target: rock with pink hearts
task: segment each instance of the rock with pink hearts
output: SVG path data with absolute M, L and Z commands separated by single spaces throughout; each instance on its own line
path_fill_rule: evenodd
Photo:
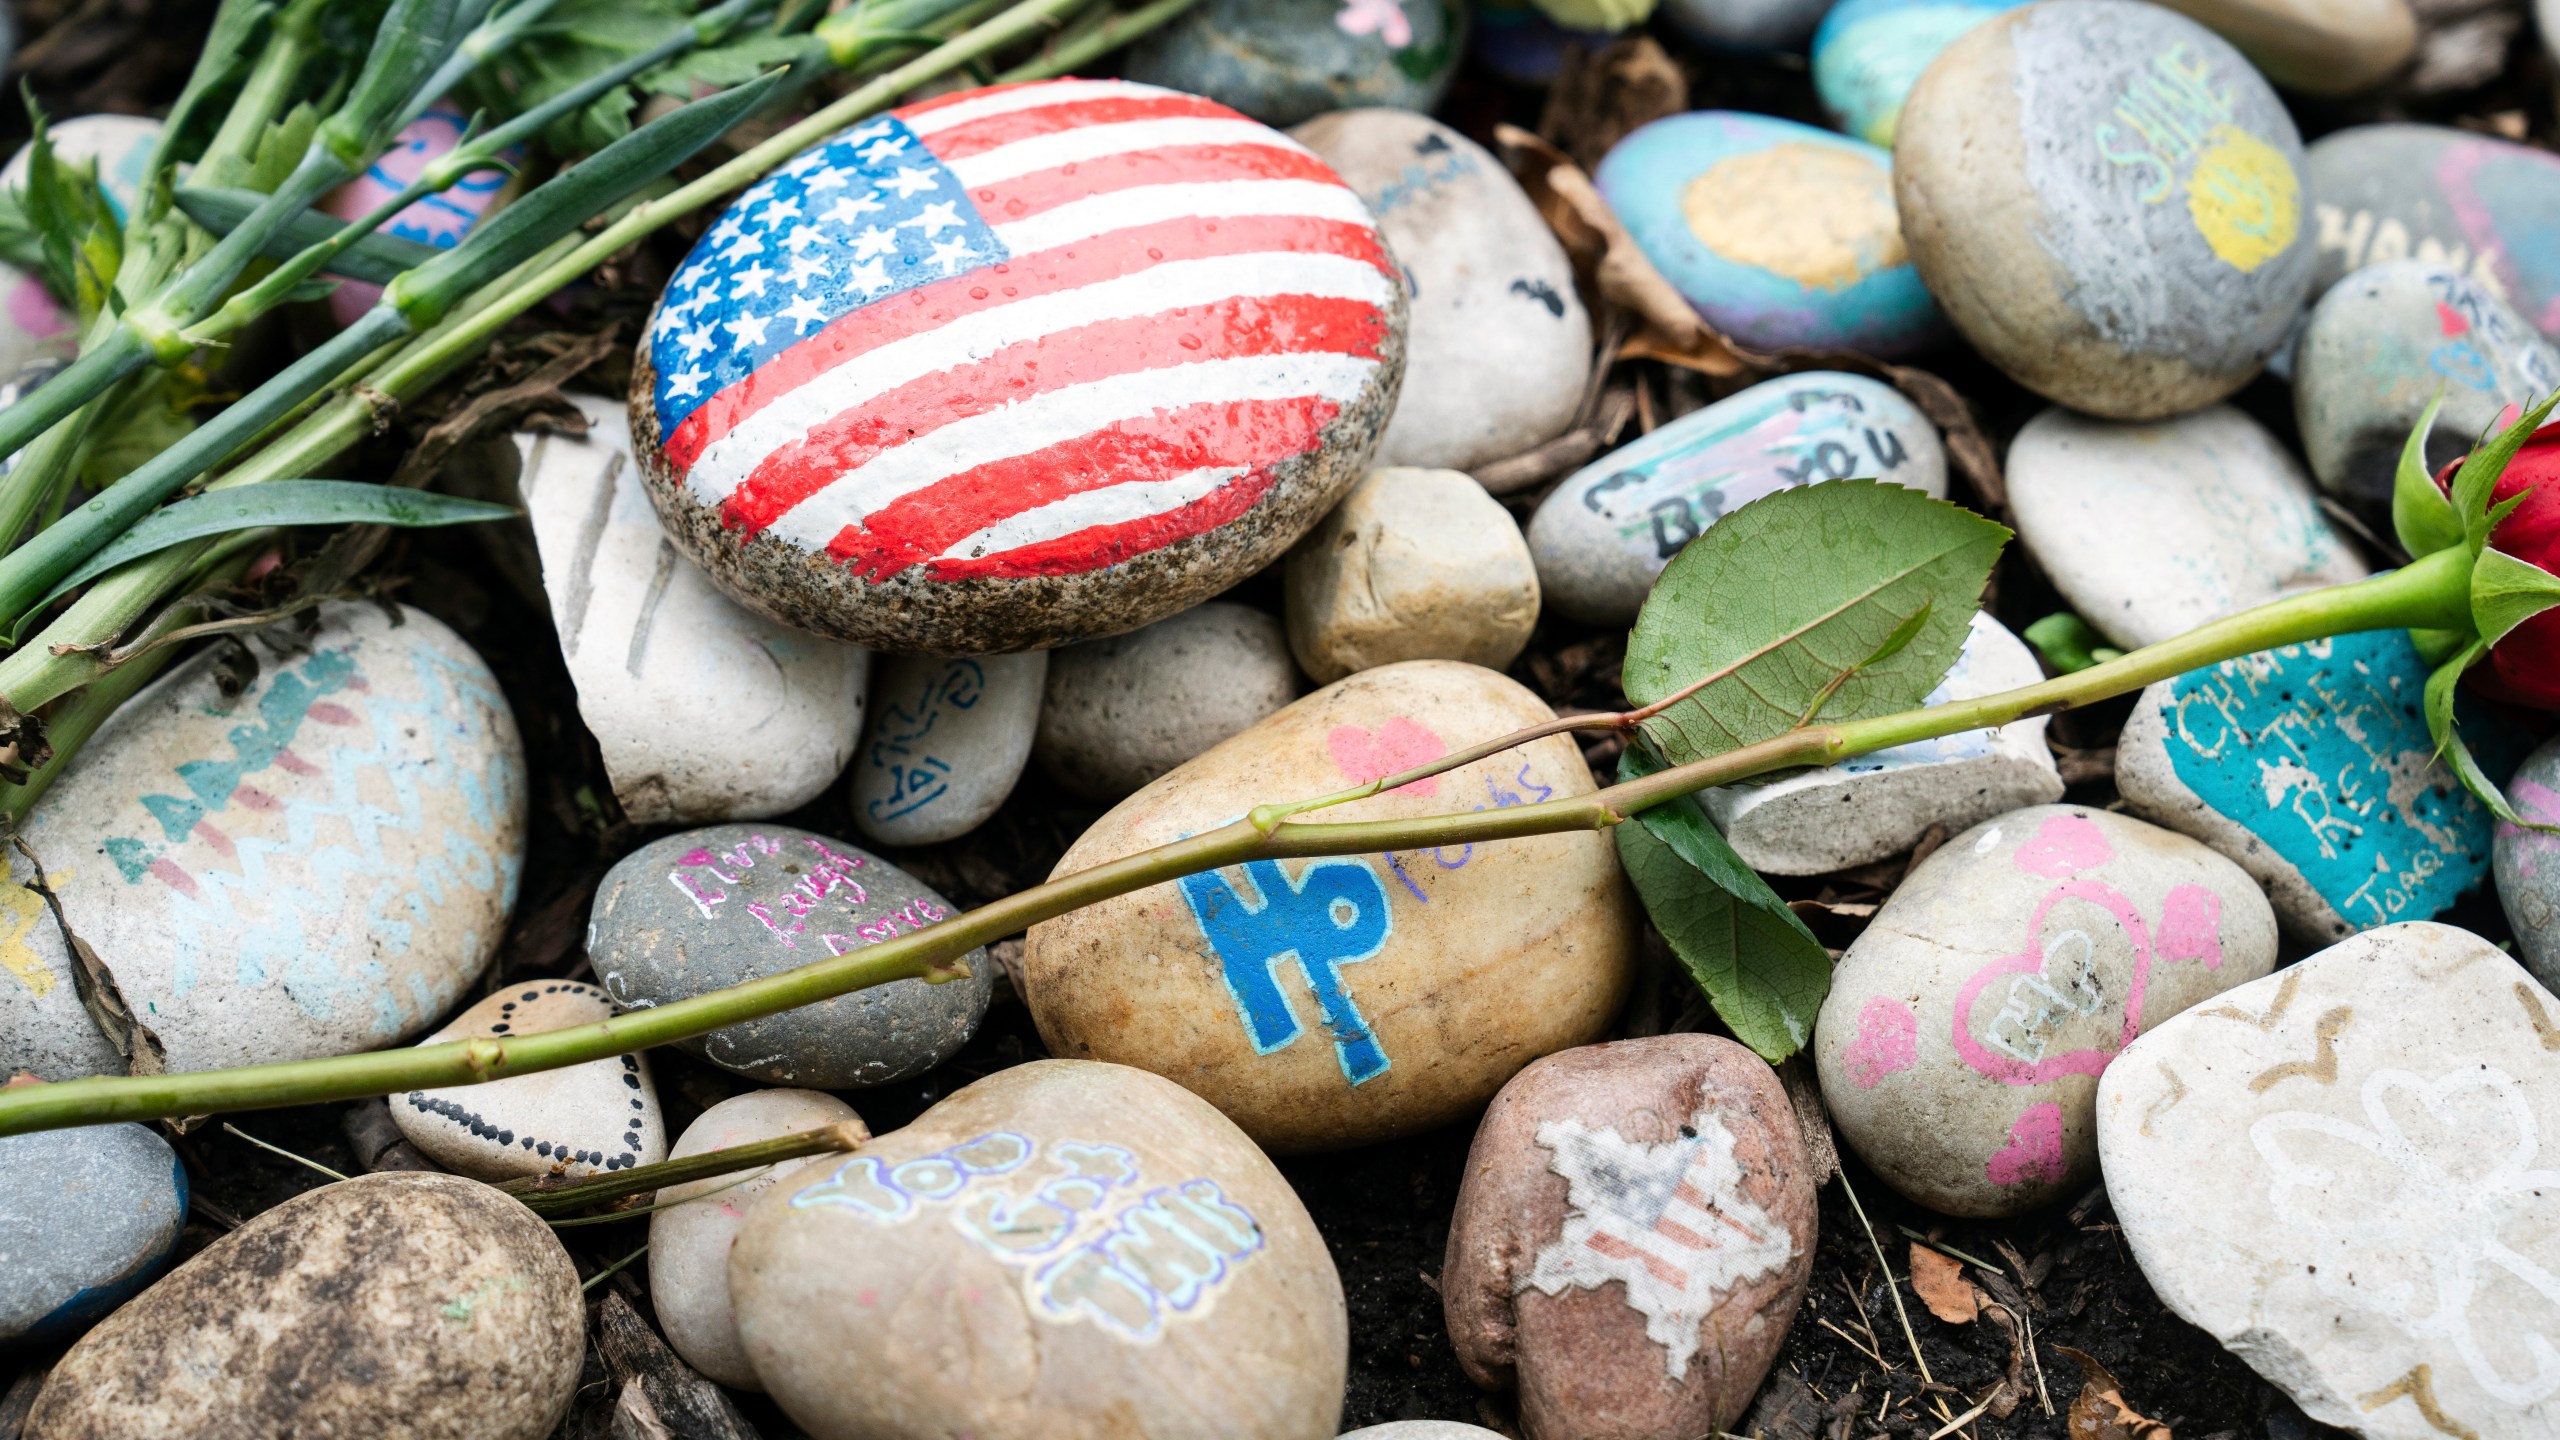
M 2495 835 L 2493 872 L 2499 897 L 2516 935 L 2520 960 L 2547 986 L 2560 988 L 2560 834 L 2502 822 Z M 2522 819 L 2539 825 L 2560 825 L 2560 737 L 2535 750 L 2518 769 L 2506 788 L 2511 802 Z
M 1476 1133 L 1455 1210 L 1441 1286 L 1451 1340 L 1468 1375 L 1486 1389 L 1517 1389 L 1522 1430 L 1533 1440 L 1603 1440 L 1719 1434 L 1736 1424 L 1767 1371 L 1805 1294 L 1816 1236 L 1816 1183 L 1794 1112 L 1776 1072 L 1739 1043 L 1698 1034 L 1672 1034 L 1573 1049 L 1533 1063 L 1501 1090 Z
M 1266 1149 L 1298 1152 L 1375 1142 L 1447 1123 L 1471 1112 L 1535 1057 L 1596 1039 L 1625 995 L 1636 950 L 1637 916 L 1608 837 L 1584 832 L 1310 860 L 1256 860 L 1111 898 L 1031 928 L 1023 958 L 1025 999 L 1052 1054 L 1140 1066 L 1175 1080 L 1214 1103 Z M 1160 778 L 1101 817 L 1058 861 L 1060 875 L 1225 825 L 1256 804 L 1312 798 L 1394 775 L 1553 717 L 1547 705 L 1514 680 L 1466 662 L 1424 659 L 1363 670 L 1297 701 Z M 1553 736 L 1326 811 L 1327 820 L 1361 821 L 1482 810 L 1590 794 L 1595 781 L 1569 737 Z
M 1823 1095 L 1837 1131 L 1872 1168 L 1913 1200 L 1949 1214 L 1982 1217 L 2014 1215 L 2074 1194 L 2096 1175 L 2095 1101 L 2100 1073 L 2145 1029 L 2273 968 L 2278 937 L 2269 901 L 2239 866 L 2194 840 L 2128 817 L 2073 805 L 2016 810 L 1955 837 L 1913 869 L 1836 967 L 1813 1043 Z
M 1285 631 L 1279 620 L 1250 606 L 1212 601 L 1122 636 L 1074 645 L 1053 652 L 1033 748 L 1034 758 L 1062 787 L 1091 799 L 1116 801 L 1290 703 L 1300 690 Z

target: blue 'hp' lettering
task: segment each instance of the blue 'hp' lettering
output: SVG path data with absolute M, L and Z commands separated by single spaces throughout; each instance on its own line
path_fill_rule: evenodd
M 1385 1072 L 1391 1065 L 1350 996 L 1338 967 L 1376 956 L 1391 934 L 1392 918 L 1386 889 L 1365 859 L 1339 858 L 1311 862 L 1293 882 L 1275 860 L 1248 861 L 1242 868 L 1258 898 L 1248 899 L 1216 871 L 1183 877 L 1178 883 L 1215 955 L 1257 1053 L 1268 1054 L 1297 1040 L 1303 1029 L 1275 973 L 1283 962 L 1294 957 L 1305 975 L 1348 1080 L 1355 1086 Z

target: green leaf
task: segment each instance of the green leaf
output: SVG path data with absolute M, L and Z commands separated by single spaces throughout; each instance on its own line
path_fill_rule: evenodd
M 2518 624 L 2560 604 L 2560 576 L 2493 548 L 2483 549 L 2474 564 L 2471 585 L 2471 602 L 2479 640 L 2488 645 L 2495 644 Z
M 1653 921 L 1700 989 L 1736 1036 L 1773 1064 L 1803 1047 L 1827 991 L 1831 966 L 1829 954 L 1795 914 L 1738 856 L 1693 796 L 1681 796 L 1614 828 L 1621 861 Z M 1629 780 L 1662 768 L 1640 743 L 1623 751 L 1618 778 Z
M 102 189 L 94 160 L 76 164 L 62 161 L 53 149 L 46 118 L 30 98 L 28 104 L 34 132 L 29 148 L 29 170 L 20 201 L 41 255 L 43 279 L 55 295 L 73 305 L 83 326 L 105 307 L 122 259 L 122 224 Z
M 2027 626 L 2022 635 L 2058 674 L 2070 674 L 2122 657 L 2124 651 L 2113 647 L 2076 613 L 2064 611 L 2047 615 Z
M 2466 539 L 2475 556 L 2484 548 L 2496 517 L 2491 514 L 2491 500 L 2497 480 L 2524 443 L 2560 402 L 2560 392 L 2554 393 L 2484 445 L 2477 445 L 2457 470 L 2451 484 L 2451 504 L 2464 526 Z
M 2462 674 L 2488 654 L 2491 645 L 2477 639 L 2431 673 L 2423 692 L 2423 706 L 2430 733 L 2437 745 L 2437 756 L 2449 764 L 2462 785 L 2500 820 L 2541 830 L 2554 830 L 2560 827 L 2523 820 L 2510 804 L 2498 785 L 2489 777 L 2457 730 L 2456 706 Z
M 2414 559 L 2463 542 L 2465 531 L 2450 499 L 2435 482 L 2425 462 L 2426 445 L 2445 396 L 2441 386 L 2407 437 L 2397 468 L 2392 501 L 2392 522 L 2401 546 Z
M 441 253 L 435 247 L 377 232 L 363 237 L 329 263 L 328 273 L 379 285 Z M 228 234 L 252 213 L 265 196 L 245 189 L 187 186 L 176 191 L 177 207 L 196 223 L 216 235 Z M 288 259 L 337 233 L 346 222 L 318 211 L 304 211 L 268 241 L 263 251 L 269 259 Z
M 1630 636 L 1622 683 L 1638 706 L 1660 703 L 1705 679 L 1703 687 L 1644 722 L 1644 732 L 1673 763 L 1684 763 L 1779 736 L 1819 706 L 1831 720 L 1859 719 L 1908 709 L 1932 691 L 1958 656 L 1992 565 L 2010 532 L 2003 526 L 1914 490 L 1864 479 L 1777 491 L 1723 517 L 1676 556 L 1657 581 Z M 1917 616 L 1918 631 L 1897 649 L 1887 643 Z

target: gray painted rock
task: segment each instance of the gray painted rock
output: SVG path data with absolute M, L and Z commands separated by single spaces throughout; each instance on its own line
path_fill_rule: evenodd
M 1810 40 L 1832 0 L 1666 0 L 1662 7 L 1665 18 L 1682 34 L 1699 43 L 1723 49 L 1748 51 L 1800 49 Z
M 2078 1193 L 2097 1175 L 2097 1078 L 2141 1032 L 2233 986 L 2266 974 L 2276 961 L 2277 925 L 2264 897 L 2237 866 L 2194 841 L 2127 817 L 2074 805 L 2022 809 L 1955 837 L 1911 871 L 1835 968 L 1812 1045 L 1826 1108 L 1840 1137 L 1900 1192 L 1939 1212 L 1976 1217 L 2012 1216 Z
M 2331 287 L 2315 306 L 2296 350 L 2293 380 L 2295 411 L 2309 465 L 2324 490 L 2354 506 L 2381 533 L 2389 533 L 2392 482 L 2405 441 L 2430 402 L 2444 396 L 2426 451 L 2430 473 L 2467 452 L 2473 439 L 2494 427 L 2509 404 L 2527 407 L 2560 387 L 2560 353 L 2504 302 L 2449 266 L 2405 259 L 2366 267 Z
M 1209 0 L 1134 46 L 1123 69 L 1130 79 L 1206 96 L 1272 125 L 1293 125 L 1325 112 L 1371 105 L 1430 111 L 1445 93 L 1464 45 L 1467 12 L 1460 0 Z
M 1732 1040 L 1674 1033 L 1574 1049 L 1536 1061 L 1503 1088 L 1478 1126 L 1455 1208 L 1440 1285 L 1450 1335 L 1461 1363 L 1481 1387 L 1518 1390 L 1522 1429 L 1541 1440 L 1719 1435 L 1741 1415 L 1777 1353 L 1806 1289 L 1816 1238 L 1815 1178 L 1785 1088 L 1766 1063 Z
M 2218 406 L 2164 421 L 2122 424 L 2050 408 L 2023 427 L 2010 448 L 2008 472 L 2012 518 L 2021 540 L 2072 608 L 2116 645 L 2129 649 L 2167 639 L 2198 625 L 2298 590 L 2359 580 L 2367 570 L 2321 514 L 2311 480 L 2277 439 L 2236 408 Z
M 1912 89 L 1898 124 L 1894 172 L 1904 236 L 1925 283 L 1960 331 L 1993 362 L 2031 389 L 2080 410 L 2122 419 L 2161 418 L 2214 402 L 2246 384 L 2283 340 L 2310 287 L 2315 260 L 2294 123 L 2268 86 L 2232 46 L 2186 18 L 2133 0 L 2056 0 L 2001 14 L 1952 42 Z
M 727 825 L 664 837 L 622 859 L 602 880 L 590 918 L 587 951 L 608 995 L 626 1009 L 649 1008 L 863 948 L 928 927 L 955 912 L 950 902 L 887 862 L 840 841 L 781 825 Z M 679 1042 L 686 1051 L 764 1083 L 835 1089 L 877 1085 L 920 1073 L 950 1057 L 973 1035 L 991 996 L 995 968 L 981 948 L 962 957 L 970 976 L 936 985 L 914 978 L 865 989 Z
M 2412 257 L 2456 269 L 2508 304 L 2547 336 L 2560 336 L 2560 155 L 2471 132 L 2416 124 L 2380 124 L 2336 130 L 2309 148 L 2305 162 L 2319 255 L 2315 294 L 2358 267 Z
M 631 457 L 628 421 L 623 406 L 583 395 L 575 401 L 591 428 L 585 440 L 547 433 L 515 437 L 521 461 L 519 488 L 529 514 L 562 653 L 578 693 L 579 716 L 595 739 L 618 801 L 634 823 L 655 824 L 762 818 L 794 810 L 816 797 L 845 768 L 862 725 L 869 653 L 778 624 L 727 599 L 662 532 Z
M 139 1124 L 115 1124 L 0 1137 L 0 1346 L 66 1339 L 113 1310 L 152 1279 L 177 1246 L 187 1213 L 188 1182 L 184 1166 L 161 1135 Z
M 2517 936 L 2520 960 L 2547 986 L 2560 986 L 2560 836 L 2503 822 L 2496 829 L 2493 855 L 2496 884 L 2503 908 Z M 2511 803 L 2522 818 L 2543 824 L 2560 824 L 2560 738 L 2537 748 L 2518 769 L 2505 789 Z
M 645 1055 L 629 1054 L 473 1085 L 417 1090 L 393 1097 L 389 1107 L 395 1123 L 414 1148 L 448 1170 L 489 1181 L 548 1175 L 589 1176 L 656 1162 L 666 1156 L 664 1124 Z M 530 1034 L 605 1021 L 616 1013 L 604 990 L 582 983 L 544 979 L 513 984 L 481 1000 L 421 1043 Z
M 967 833 L 993 814 L 1011 792 L 1030 756 L 1050 660 L 1049 651 L 1013 655 L 946 658 L 904 655 L 884 661 L 871 697 L 872 719 L 851 779 L 855 821 L 868 838 L 888 846 L 936 843 Z
M 967 1086 L 839 1166 L 800 1171 L 751 1209 L 729 1262 L 739 1330 L 756 1372 L 786 1413 L 820 1440 L 932 1435 L 1039 1436 L 1046 1440 L 1172 1440 L 1209 1433 L 1238 1440 L 1325 1440 L 1336 1432 L 1347 1365 L 1347 1318 L 1331 1254 L 1289 1184 L 1251 1142 L 1206 1104 L 1166 1080 L 1124 1067 L 1052 1059 L 1013 1067 Z
M 2429 668 L 2402 630 L 2344 636 L 2226 661 L 2145 689 L 2118 743 L 2118 789 L 2133 812 L 2197 838 L 2238 862 L 2266 889 L 2289 934 L 2319 944 L 2392 921 L 2430 919 L 2485 878 L 2490 864 L 2492 818 L 2435 756 L 2421 704 Z M 2463 734 L 2495 775 L 2515 754 L 2504 733 L 2473 715 Z
M 653 1312 L 668 1343 L 692 1368 L 723 1385 L 759 1393 L 763 1388 L 737 1335 L 728 1277 L 728 1255 L 751 1206 L 763 1193 L 813 1165 L 841 1164 L 823 1153 L 766 1166 L 746 1177 L 722 1175 L 659 1190 L 649 1224 L 648 1285 Z M 834 1097 L 805 1089 L 754 1090 L 714 1104 L 688 1126 L 668 1155 L 678 1160 L 849 1121 L 864 1138 L 870 1134 L 853 1109 Z
M 1674 421 L 1600 459 L 1568 478 L 1537 508 L 1526 531 L 1546 604 L 1564 616 L 1594 626 L 1632 624 L 1658 573 L 1678 551 L 1721 516 L 1770 492 L 1800 484 L 1854 477 L 1882 479 L 1943 498 L 1946 490 L 1945 458 L 1937 430 L 1899 391 L 1871 379 L 1835 372 L 1806 372 L 1768 381 Z
M 2526 1440 L 2560 1431 L 2560 1328 L 2553 1314 L 2553 1257 L 2560 1249 L 2552 1134 L 2560 1128 L 2560 1003 L 2492 944 L 2453 927 L 2410 922 L 2362 934 L 2173 1019 L 2136 1042 L 2100 1082 L 2099 1143 L 2111 1203 L 2136 1262 L 2170 1309 L 2213 1335 L 2318 1420 L 2375 1440 Z
M 1284 576 L 1289 643 L 1301 667 L 1321 684 L 1378 665 L 1412 659 L 1454 659 L 1502 670 L 1520 653 L 1534 629 L 1541 605 L 1538 577 L 1526 543 L 1508 511 L 1467 476 L 1455 470 L 1376 469 L 1286 558 Z
M 2345 96 L 2371 89 L 2402 68 L 2417 49 L 2418 24 L 2407 0 L 2164 0 L 2167 5 L 2209 27 L 2240 49 L 2268 78 L 2289 89 L 2316 96 Z
M 785 624 L 891 653 L 1004 654 L 1128 631 L 1198 603 L 1273 562 L 1362 475 L 1393 407 L 1404 363 L 1405 288 L 1365 203 L 1299 144 L 1212 101 L 1121 81 L 1075 79 L 941 95 L 884 115 L 815 146 L 739 196 L 675 272 L 634 358 L 630 411 L 645 482 L 670 537 L 732 598 Z
M 1229 602 L 1213 602 L 1158 622 L 1136 633 L 1066 649 L 1052 660 L 1033 754 L 1058 784 L 1087 798 L 1113 800 L 1130 793 L 1291 702 L 1299 688 L 1283 625 L 1262 611 Z
M 496 679 L 465 642 L 425 612 L 351 603 L 325 605 L 310 636 L 284 624 L 253 638 L 258 677 L 235 701 L 222 695 L 215 651 L 182 661 L 112 716 L 33 811 L 22 832 L 57 890 L 71 927 L 109 964 L 123 998 L 165 1045 L 168 1070 L 183 1071 L 343 1054 L 395 1045 L 421 1032 L 458 1000 L 495 954 L 517 891 L 524 851 L 524 769 L 516 727 Z M 35 1003 L 0 1005 L 0 1064 L 58 1080 L 123 1068 L 82 1011 L 61 941 L 38 897 L 11 883 L 0 903 L 1 995 L 18 989 Z
M 1833 766 L 1707 790 L 1702 797 L 1713 820 L 1746 863 L 1765 873 L 1814 876 L 1907 852 L 1933 824 L 1953 833 L 2011 810 L 2058 801 L 2065 789 L 2045 736 L 2047 719 L 2037 716 L 1995 729 L 1976 730 L 1878 751 Z M 2036 683 L 2044 674 L 2026 645 L 1985 613 L 1977 612 L 1959 659 L 1924 704 L 1973 699 Z
M 586 1314 L 575 1268 L 551 1230 L 518 1201 L 461 1176 L 404 1172 L 369 1175 L 308 1191 L 255 1216 L 199 1253 L 89 1332 L 53 1369 L 26 1422 L 25 1440 L 131 1440 L 145 1436 L 396 1436 L 400 1440 L 541 1440 L 564 1418 L 575 1394 L 585 1347 Z
M 1593 356 L 1590 320 L 1578 296 L 1570 263 L 1552 231 L 1501 162 L 1466 137 L 1423 114 L 1376 107 L 1322 115 L 1291 131 L 1363 196 L 1402 267 L 1409 294 L 1406 373 L 1401 393 L 1375 457 L 1379 465 L 1470 469 L 1533 448 L 1568 429 L 1587 383 Z

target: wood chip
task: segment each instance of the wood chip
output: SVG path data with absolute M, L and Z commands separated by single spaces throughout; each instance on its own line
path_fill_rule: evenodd
M 1913 1288 L 1934 1316 L 1950 1324 L 1970 1324 L 1976 1319 L 1980 1308 L 1980 1294 L 1965 1278 L 1963 1264 L 1917 1241 L 1910 1244 L 1909 1271 Z
M 2137 1413 L 2123 1400 L 2120 1383 L 2104 1364 L 2085 1352 L 2059 1344 L 2052 1348 L 2075 1361 L 2082 1369 L 2085 1384 L 2068 1412 L 2068 1434 L 2071 1440 L 2174 1440 L 2171 1427 Z

